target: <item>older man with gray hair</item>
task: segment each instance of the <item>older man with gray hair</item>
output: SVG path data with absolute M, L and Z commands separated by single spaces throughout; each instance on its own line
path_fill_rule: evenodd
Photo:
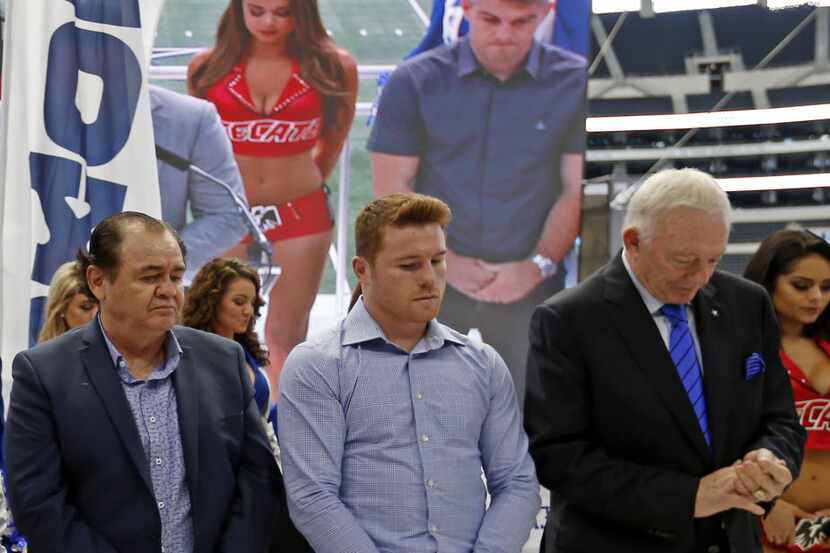
M 560 293 L 536 309 L 531 322 L 525 423 L 540 482 L 552 491 L 552 515 L 545 531 L 543 551 L 688 552 L 761 552 L 757 515 L 763 515 L 799 471 L 805 435 L 796 418 L 791 391 L 778 354 L 779 336 L 772 305 L 763 288 L 715 269 L 728 240 L 730 206 L 727 196 L 712 177 L 694 169 L 661 171 L 648 179 L 631 199 L 622 232 L 624 248 L 610 263 L 575 288 Z

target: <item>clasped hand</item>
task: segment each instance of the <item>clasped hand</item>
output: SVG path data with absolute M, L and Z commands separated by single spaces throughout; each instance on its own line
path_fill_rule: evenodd
M 698 489 L 695 504 L 695 518 L 705 517 L 734 508 L 742 509 L 760 516 L 764 514 L 764 508 L 757 503 L 771 501 L 779 497 L 792 480 L 792 475 L 784 462 L 769 451 L 763 448 L 749 452 L 731 466 L 717 470 L 701 479 Z
M 450 251 L 447 255 L 447 281 L 452 286 L 469 297 L 479 301 L 494 303 L 510 303 L 515 302 L 529 295 L 542 279 L 537 266 L 530 260 L 500 263 L 489 263 L 479 259 L 462 256 Z

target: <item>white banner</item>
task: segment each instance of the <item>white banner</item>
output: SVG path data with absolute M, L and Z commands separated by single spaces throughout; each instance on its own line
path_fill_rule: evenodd
M 7 2 L 0 116 L 0 292 L 0 340 L 2 347 L 4 400 L 9 398 L 11 360 L 17 352 L 27 348 L 37 328 L 29 323 L 40 320 L 51 276 L 60 264 L 73 258 L 78 248 L 86 244 L 92 227 L 105 217 L 128 209 L 160 216 L 160 205 L 147 81 L 148 55 L 163 0 L 127 0 L 91 2 L 83 0 L 11 0 Z

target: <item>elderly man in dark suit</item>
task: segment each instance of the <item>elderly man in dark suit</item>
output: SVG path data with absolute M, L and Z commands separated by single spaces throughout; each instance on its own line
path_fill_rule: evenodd
M 235 343 L 213 335 L 175 325 L 182 298 L 181 278 L 185 270 L 183 245 L 169 226 L 141 213 L 124 212 L 99 222 L 90 238 L 88 254 L 79 254 L 92 293 L 101 302 L 98 319 L 18 355 L 13 362 L 13 382 L 5 439 L 9 499 L 17 525 L 28 540 L 30 553 L 80 552 L 87 553 L 173 553 L 266 552 L 275 518 L 287 524 L 282 480 L 259 419 L 242 349 Z
M 761 287 L 714 269 L 728 242 L 730 206 L 726 195 L 711 177 L 694 169 L 663 171 L 649 178 L 631 199 L 623 229 L 624 252 L 580 285 L 557 295 L 536 309 L 531 324 L 525 423 L 540 482 L 552 491 L 551 515 L 544 533 L 544 552 L 717 553 L 761 552 L 758 519 L 799 472 L 805 435 L 797 421 L 787 376 L 778 357 L 779 337 L 771 302 Z

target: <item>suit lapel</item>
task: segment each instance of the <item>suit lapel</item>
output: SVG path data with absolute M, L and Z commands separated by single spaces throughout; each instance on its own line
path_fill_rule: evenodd
M 141 443 L 136 424 L 120 380 L 106 345 L 98 321 L 94 320 L 83 329 L 85 346 L 81 353 L 81 357 L 90 380 L 101 400 L 132 461 L 151 493 L 153 488 L 147 459 Z
M 611 317 L 634 360 L 641 370 L 666 408 L 672 415 L 678 425 L 697 451 L 706 459 L 711 459 L 709 447 L 706 443 L 691 404 L 672 360 L 653 319 L 627 272 L 619 254 L 609 265 L 605 275 L 605 299 L 613 304 L 611 311 Z
M 176 394 L 179 424 L 186 474 L 186 480 L 189 488 L 193 510 L 194 534 L 199 535 L 194 531 L 198 520 L 196 515 L 197 506 L 201 504 L 198 497 L 199 443 L 198 437 L 199 429 L 199 396 L 197 367 L 195 367 L 191 347 L 180 342 L 182 353 L 179 364 L 173 375 L 173 382 Z
M 707 405 L 707 413 L 715 460 L 721 461 L 720 456 L 724 452 L 728 433 L 727 423 L 730 405 L 730 377 L 728 367 L 723 362 L 727 358 L 726 353 L 731 349 L 728 338 L 731 334 L 728 328 L 729 321 L 722 306 L 716 299 L 716 290 L 713 284 L 708 284 L 698 292 L 692 303 L 695 316 L 695 324 L 702 355 L 703 380 Z

